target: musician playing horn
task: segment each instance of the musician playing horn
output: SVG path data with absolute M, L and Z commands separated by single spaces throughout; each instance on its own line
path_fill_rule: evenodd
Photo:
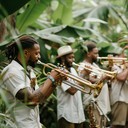
M 128 128 L 128 78 L 127 80 L 128 76 L 128 65 L 127 63 L 121 64 L 123 65 L 116 63 L 114 65 L 113 63 L 112 71 L 115 71 L 117 74 L 116 79 L 113 80 L 111 85 L 110 98 L 112 109 L 111 116 L 112 114 L 111 123 L 111 128 Z M 125 50 L 128 50 L 128 45 L 124 47 L 121 53 L 122 54 L 118 54 L 118 57 L 124 57 L 128 58 L 128 54 L 125 54 Z
M 106 115 L 107 114 L 110 112 L 110 107 L 109 96 L 108 87 L 106 83 L 104 81 L 106 77 L 101 71 L 95 69 L 97 68 L 99 68 L 97 64 L 96 63 L 98 55 L 98 48 L 97 48 L 95 43 L 91 41 L 90 41 L 85 44 L 86 48 L 87 46 L 87 51 L 85 51 L 85 57 L 83 62 L 81 63 L 80 64 L 79 69 L 78 67 L 79 74 L 81 77 L 86 79 L 92 82 L 92 83 L 96 83 L 100 81 L 104 82 L 104 85 L 98 97 L 96 99 L 93 95 L 88 94 L 84 94 L 83 97 L 83 102 L 85 109 L 86 112 L 87 110 L 87 106 L 92 103 L 93 103 L 93 113 L 97 123 L 98 124 L 100 128 L 102 128 L 106 126 L 106 120 L 108 119 Z M 88 68 L 95 67 L 97 67 L 91 71 L 84 68 L 84 66 L 87 66 Z M 94 70 L 94 73 L 93 71 Z
M 56 86 L 54 83 L 58 81 L 63 80 L 64 76 L 54 70 L 51 71 L 47 79 L 44 83 L 44 84 L 39 87 L 38 86 L 36 81 L 36 77 L 33 71 L 33 69 L 40 58 L 40 47 L 37 41 L 32 37 L 28 35 L 25 35 L 18 37 L 15 41 L 8 46 L 6 54 L 9 60 L 11 60 L 10 64 L 5 67 L 2 72 L 2 81 L 1 86 L 3 94 L 5 91 L 5 97 L 8 102 L 7 107 L 8 113 L 10 117 L 18 128 L 42 128 L 40 121 L 39 114 L 39 103 L 43 103 L 49 97 L 51 93 L 55 90 Z M 26 67 L 30 66 L 29 67 L 29 68 Z
M 81 91 L 80 91 L 75 88 L 64 83 L 62 83 L 60 87 L 59 85 L 57 88 L 57 109 L 58 123 L 58 127 L 61 128 L 83 128 L 83 123 L 85 120 L 84 112 L 83 107 L 81 95 Z M 76 76 L 78 76 L 76 71 L 72 66 L 73 61 L 74 63 L 74 55 L 73 50 L 70 45 L 66 45 L 59 48 L 57 52 L 58 52 L 58 54 L 57 59 L 64 70 L 66 70 L 72 74 Z M 69 78 L 68 81 L 75 83 L 75 81 L 74 80 Z

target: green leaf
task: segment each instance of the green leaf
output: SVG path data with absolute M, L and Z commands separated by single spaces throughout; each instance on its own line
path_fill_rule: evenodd
M 97 47 L 102 48 L 100 49 L 104 48 L 109 47 L 111 44 L 107 42 L 101 42 L 97 44 Z
M 83 8 L 85 9 L 74 10 L 73 14 L 73 18 L 77 18 L 82 15 L 84 15 L 90 12 L 91 11 L 90 7 L 89 9 L 87 8 Z
M 95 22 L 105 24 L 106 24 L 108 23 L 104 21 L 96 18 L 87 18 L 82 21 L 87 22 Z
M 78 34 L 72 26 L 66 26 L 64 29 L 56 33 L 57 35 L 66 36 L 64 37 L 69 37 L 78 38 L 80 36 Z
M 46 22 L 42 20 L 38 20 L 36 21 L 32 24 L 31 25 L 30 27 L 41 30 L 43 29 L 50 28 L 52 26 L 50 22 Z
M 87 18 L 95 18 L 100 19 L 106 21 L 108 19 L 109 7 L 111 7 L 107 4 L 102 5 L 98 6 L 92 10 L 89 14 Z
M 40 39 L 39 42 L 40 46 L 41 56 L 42 58 L 40 59 L 44 62 L 50 61 L 48 59 L 48 51 L 45 47 L 45 41 Z
M 66 25 L 61 25 L 59 26 L 48 28 L 45 29 L 40 31 L 40 33 L 44 34 L 42 33 L 47 34 L 45 33 L 49 34 L 47 33 L 51 34 L 49 33 L 53 34 L 51 33 L 56 33 L 64 29 L 65 27 L 66 29 Z
M 1 16 L 5 17 L 8 15 L 12 14 L 13 13 L 19 9 L 23 6 L 28 2 L 31 0 L 16 0 L 14 3 L 14 0 L 9 0 L 3 1 L 5 0 L 0 0 L 0 12 Z M 0 18 L 1 20 L 1 17 Z
M 8 44 L 9 44 L 12 39 L 8 39 L 0 43 L 0 48 L 2 48 L 2 47 L 7 45 Z
M 39 37 L 43 39 L 51 41 L 61 45 L 62 45 L 66 44 L 63 42 L 69 43 L 67 42 L 71 43 L 75 41 L 75 39 L 73 38 L 68 38 L 63 36 L 59 36 L 54 34 L 46 34 L 39 31 L 37 32 L 34 33 L 34 34 Z
M 72 23 L 73 19 L 72 16 L 73 18 L 72 13 L 72 6 L 73 0 L 65 0 L 65 3 L 63 4 L 60 2 L 58 7 L 55 11 L 52 16 L 55 23 L 63 24 L 70 25 Z
M 123 49 L 119 46 L 118 45 L 117 43 L 111 43 L 111 44 L 107 51 L 105 52 L 111 53 L 120 54 L 122 50 Z
M 46 8 L 50 4 L 51 0 L 41 0 L 38 2 L 34 0 L 31 0 L 28 5 L 25 11 L 17 17 L 17 27 L 19 30 L 19 31 L 23 32 L 26 28 L 27 27 L 33 23 L 42 13 Z

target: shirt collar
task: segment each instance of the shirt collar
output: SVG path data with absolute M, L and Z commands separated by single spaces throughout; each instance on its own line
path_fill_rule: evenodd
M 17 62 L 16 60 L 12 60 L 11 64 L 14 66 L 16 67 L 14 68 L 18 68 L 16 69 L 24 71 L 27 73 L 27 72 L 22 65 Z

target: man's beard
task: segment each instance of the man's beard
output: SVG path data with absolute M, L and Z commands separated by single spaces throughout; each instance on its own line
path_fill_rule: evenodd
M 72 67 L 72 63 L 70 63 L 66 62 L 65 64 L 67 68 L 71 68 Z
M 97 61 L 97 59 L 93 59 L 93 62 L 96 63 Z
M 34 69 L 36 65 L 37 64 L 33 61 L 30 60 L 32 59 L 29 59 L 28 64 L 29 65 L 33 67 Z

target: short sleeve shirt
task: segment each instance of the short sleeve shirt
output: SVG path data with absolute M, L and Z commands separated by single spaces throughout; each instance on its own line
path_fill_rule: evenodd
M 94 98 L 93 94 L 89 95 L 91 94 L 83 94 L 83 102 L 84 106 L 88 106 L 88 104 L 92 101 L 96 101 L 98 105 L 98 109 L 101 115 L 109 113 L 111 110 L 110 106 L 110 102 L 109 93 L 108 86 L 105 82 L 102 88 L 100 93 L 97 98 Z M 100 78 L 102 74 L 102 72 L 98 72 L 100 71 L 95 69 L 100 67 L 97 66 L 99 65 L 94 64 L 96 63 L 91 64 L 87 62 L 83 61 L 85 62 L 80 63 L 83 65 L 81 66 L 80 64 L 80 67 L 78 69 L 79 72 L 84 69 L 84 66 L 87 65 L 91 67 L 92 67 L 92 66 L 97 68 L 92 68 L 92 72 L 89 74 L 92 76 L 97 76 L 97 78 Z
M 128 80 L 124 81 L 126 82 L 119 81 L 116 79 L 115 78 L 112 82 L 111 90 L 110 93 L 111 105 L 112 105 L 118 101 L 119 101 L 123 102 L 128 103 Z M 123 70 L 123 66 L 122 68 L 123 64 L 122 66 L 120 65 L 114 65 L 112 69 L 114 71 L 117 73 L 121 73 Z
M 62 84 L 62 85 L 57 87 L 57 112 L 58 120 L 63 117 L 64 118 L 68 121 L 72 123 L 80 123 L 85 121 L 84 111 L 83 108 L 81 96 L 81 92 L 79 91 L 78 91 L 73 95 L 70 94 L 65 91 L 70 88 L 70 86 L 63 83 Z M 78 76 L 77 75 L 77 74 L 74 68 L 71 68 L 71 74 Z M 69 79 L 69 81 L 73 82 L 73 80 Z
M 27 106 L 27 105 L 16 98 L 16 95 L 19 90 L 24 88 L 31 87 L 30 84 L 30 80 L 28 76 L 26 75 L 27 73 L 23 67 L 17 62 L 14 59 L 8 66 L 3 69 L 2 74 L 3 74 L 2 83 L 1 87 L 4 93 L 5 94 L 10 106 L 13 105 L 13 106 L 10 112 L 9 113 L 11 117 L 15 120 L 16 125 L 18 125 L 18 128 L 41 128 L 41 125 L 39 119 L 39 110 L 38 105 L 36 106 Z

